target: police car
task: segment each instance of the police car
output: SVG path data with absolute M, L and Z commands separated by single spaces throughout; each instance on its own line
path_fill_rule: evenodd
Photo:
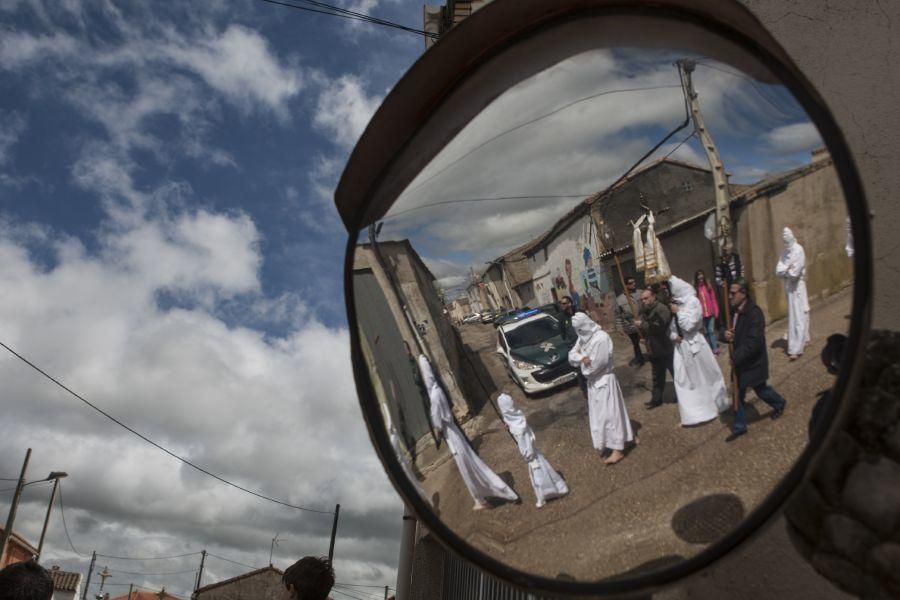
M 507 370 L 514 381 L 528 394 L 545 391 L 577 379 L 577 371 L 568 364 L 568 353 L 575 340 L 567 340 L 559 321 L 553 316 L 539 309 L 533 309 L 520 312 L 497 327 L 497 353 L 503 357 Z

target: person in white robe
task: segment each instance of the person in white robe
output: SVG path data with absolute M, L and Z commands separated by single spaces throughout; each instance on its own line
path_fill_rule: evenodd
M 722 372 L 703 334 L 703 314 L 702 307 L 694 286 L 673 275 L 669 280 L 672 296 L 672 308 L 673 318 L 670 325 L 670 338 L 674 344 L 673 377 L 682 427 L 708 422 L 730 406 L 727 389 Z
M 776 275 L 783 279 L 788 303 L 788 353 L 790 360 L 795 360 L 803 353 L 805 346 L 810 342 L 809 325 L 809 306 L 806 285 L 805 253 L 803 248 L 797 241 L 790 228 L 785 227 L 783 231 L 784 251 L 776 266 Z
M 394 426 L 389 414 L 386 410 L 384 413 L 385 417 L 391 446 L 405 475 L 422 498 L 424 498 L 430 504 L 427 494 L 414 472 L 405 452 L 401 446 L 400 437 Z
M 430 416 L 433 427 L 438 430 L 445 441 L 467 489 L 475 502 L 474 510 L 488 508 L 487 498 L 498 498 L 511 501 L 518 500 L 517 494 L 479 457 L 455 422 L 447 398 L 435 377 L 430 363 L 424 355 L 420 355 L 418 359 L 419 368 L 430 400 Z
M 602 452 L 609 448 L 611 452 L 604 462 L 609 466 L 623 459 L 626 442 L 637 441 L 634 435 L 621 390 L 614 372 L 613 353 L 613 345 L 610 336 L 596 323 L 585 314 L 578 312 L 572 318 L 572 325 L 578 337 L 568 356 L 569 364 L 579 368 L 586 381 L 590 428 L 593 446 Z
M 568 486 L 564 480 L 553 468 L 542 453 L 537 448 L 535 444 L 535 436 L 532 429 L 528 426 L 526 418 L 522 410 L 516 407 L 511 396 L 502 392 L 497 398 L 497 405 L 503 420 L 518 446 L 520 453 L 527 463 L 530 479 L 536 498 L 536 504 L 538 508 L 544 506 L 547 500 L 563 496 L 569 493 Z

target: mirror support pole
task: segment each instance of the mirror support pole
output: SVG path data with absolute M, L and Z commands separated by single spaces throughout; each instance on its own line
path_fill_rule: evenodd
M 404 513 L 402 519 L 401 542 L 396 587 L 396 600 L 409 600 L 409 595 L 410 591 L 415 540 L 416 521 L 406 505 L 404 505 Z

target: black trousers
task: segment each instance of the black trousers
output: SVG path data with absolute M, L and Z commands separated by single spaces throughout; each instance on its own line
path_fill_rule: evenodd
M 645 359 L 642 352 L 640 345 L 640 334 L 636 333 L 629 333 L 628 336 L 633 344 L 634 354 L 634 358 L 639 361 L 643 362 Z
M 666 370 L 674 377 L 674 372 L 673 363 L 674 355 L 671 354 L 666 356 L 660 357 L 655 356 L 650 358 L 652 369 L 652 389 L 651 404 L 661 404 L 666 381 Z

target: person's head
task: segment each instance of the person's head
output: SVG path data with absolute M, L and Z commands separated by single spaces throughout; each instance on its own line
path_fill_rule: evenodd
M 53 581 L 48 571 L 39 565 L 33 560 L 11 564 L 0 571 L 0 600 L 50 600 L 53 595 Z
M 281 598 L 283 600 L 327 600 L 330 591 L 335 581 L 334 571 L 329 560 L 324 557 L 307 556 L 299 560 L 284 571 L 282 580 L 284 587 Z
M 783 239 L 784 245 L 787 250 L 791 249 L 796 242 L 796 239 L 790 228 L 786 227 L 783 230 Z
M 592 337 L 597 332 L 602 328 L 585 313 L 581 311 L 577 311 L 572 318 L 572 326 L 581 341 L 586 341 Z
M 732 307 L 739 307 L 749 298 L 749 285 L 746 279 L 742 278 L 739 278 L 729 285 L 729 300 Z
M 625 277 L 625 286 L 627 291 L 631 292 L 635 291 L 636 287 L 636 279 L 633 277 Z
M 698 288 L 706 283 L 706 279 L 704 271 L 700 269 L 695 272 L 694 286 Z
M 561 307 L 563 311 L 569 314 L 573 314 L 574 310 L 573 302 L 571 296 L 566 295 L 561 298 L 559 302 Z
M 651 289 L 645 289 L 641 295 L 641 302 L 643 306 L 648 308 L 652 306 L 656 301 L 656 296 L 655 292 Z

